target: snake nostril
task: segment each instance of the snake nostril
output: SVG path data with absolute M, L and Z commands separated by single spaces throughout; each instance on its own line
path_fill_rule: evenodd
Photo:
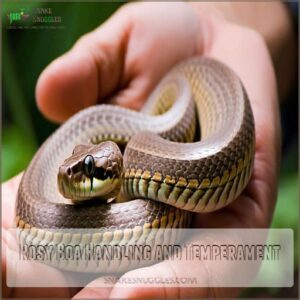
M 71 174 L 71 168 L 67 168 L 67 175 L 70 176 Z

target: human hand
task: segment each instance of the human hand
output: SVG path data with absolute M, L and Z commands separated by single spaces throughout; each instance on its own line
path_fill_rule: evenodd
M 225 63 L 239 75 L 249 95 L 254 115 L 256 130 L 256 150 L 253 176 L 245 191 L 236 201 L 220 211 L 203 215 L 198 215 L 194 223 L 194 227 L 237 228 L 269 227 L 276 198 L 280 142 L 280 132 L 275 78 L 272 64 L 265 43 L 257 33 L 249 29 L 235 25 L 217 17 L 211 17 L 193 9 L 189 4 L 181 3 L 158 4 L 154 3 L 134 3 L 123 7 L 102 26 L 80 39 L 69 52 L 51 64 L 42 74 L 37 85 L 36 94 L 39 108 L 49 118 L 55 121 L 62 121 L 80 109 L 98 102 L 113 95 L 113 102 L 128 107 L 139 109 L 157 82 L 175 63 L 190 56 L 203 55 L 215 58 Z M 122 287 L 117 284 L 111 289 L 95 288 L 103 278 L 99 278 L 79 292 L 75 297 L 114 297 L 119 298 L 142 297 L 192 297 L 229 296 L 237 293 L 237 290 L 229 289 L 198 288 L 188 289 L 181 286 L 174 288 L 138 288 Z M 179 277 L 185 269 L 189 269 L 191 278 L 194 273 L 211 279 L 210 265 L 189 265 L 166 260 L 158 265 L 128 272 L 123 277 L 145 277 L 166 276 Z
M 110 98 L 110 102 L 134 109 L 140 109 L 150 93 L 161 78 L 175 63 L 185 58 L 201 53 L 202 40 L 198 17 L 191 7 L 183 3 L 162 4 L 158 5 L 149 3 L 140 5 L 133 4 L 125 5 L 106 22 L 95 30 L 81 37 L 71 50 L 51 63 L 44 71 L 39 78 L 36 89 L 36 97 L 38 106 L 47 118 L 57 122 L 61 122 L 82 108 L 93 105 Z

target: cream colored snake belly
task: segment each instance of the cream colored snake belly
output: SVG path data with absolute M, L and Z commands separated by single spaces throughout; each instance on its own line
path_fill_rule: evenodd
M 47 139 L 38 151 L 24 174 L 19 188 L 16 211 L 17 226 L 30 232 L 32 242 L 41 243 L 51 242 L 60 229 L 75 228 L 105 228 L 106 233 L 111 232 L 105 237 L 108 243 L 127 237 L 137 228 L 172 228 L 188 226 L 191 219 L 191 212 L 201 213 L 214 211 L 222 208 L 232 202 L 243 190 L 247 184 L 251 175 L 253 163 L 255 138 L 253 116 L 248 98 L 241 82 L 234 72 L 222 63 L 208 58 L 192 58 L 178 64 L 159 84 L 148 100 L 142 111 L 138 112 L 110 105 L 98 105 L 79 112 L 67 121 Z M 72 153 L 75 146 L 81 144 L 95 144 L 107 140 L 111 140 L 126 146 L 123 159 L 122 186 L 123 197 L 136 200 L 120 203 L 108 203 L 96 200 L 77 203 L 65 198 L 58 192 L 57 175 L 59 168 Z M 73 196 L 82 193 L 74 190 Z M 119 237 L 113 234 L 116 229 Z M 52 233 L 46 230 L 54 229 Z M 63 233 L 58 239 L 63 239 Z

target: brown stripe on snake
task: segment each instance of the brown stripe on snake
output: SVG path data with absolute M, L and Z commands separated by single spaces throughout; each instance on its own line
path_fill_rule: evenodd
M 221 202 L 224 205 L 242 191 L 245 186 L 244 178 L 249 176 L 249 173 L 247 176 L 247 169 L 252 165 L 252 161 L 249 161 L 249 157 L 246 152 L 244 159 L 239 159 L 238 165 L 233 165 L 230 171 L 225 170 L 222 177 L 218 176 L 211 179 L 205 177 L 201 182 L 197 179 L 190 179 L 187 181 L 185 177 L 180 177 L 176 181 L 176 177 L 168 175 L 165 178 L 160 172 L 155 172 L 153 176 L 151 174 L 148 170 L 143 172 L 141 168 L 137 170 L 133 169 L 125 171 L 123 185 L 126 192 L 131 198 L 140 197 L 142 196 L 147 199 L 161 199 L 160 201 L 173 205 L 181 209 L 190 210 L 200 212 L 199 208 L 202 212 L 212 210 Z M 228 196 L 235 180 L 239 188 L 235 188 L 231 197 Z M 210 201 L 207 199 L 203 201 L 208 194 L 213 194 Z M 210 208 L 207 207 L 208 202 L 213 202 Z M 202 206 L 197 204 L 200 202 L 205 203 Z M 199 209 L 194 208 L 198 205 Z M 249 149 L 249 151 L 253 151 L 253 149 Z M 228 189 L 224 189 L 227 185 Z M 177 188 L 175 192 L 172 191 Z

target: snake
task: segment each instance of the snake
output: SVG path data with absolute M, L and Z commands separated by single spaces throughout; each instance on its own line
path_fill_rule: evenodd
M 40 147 L 23 175 L 18 191 L 16 209 L 16 227 L 23 232 L 27 231 L 26 240 L 34 244 L 61 243 L 71 243 L 75 239 L 81 244 L 96 240 L 103 243 L 120 243 L 138 236 L 145 229 L 174 228 L 185 228 L 191 226 L 195 213 L 209 213 L 223 208 L 235 200 L 247 186 L 253 170 L 255 146 L 255 131 L 253 114 L 248 96 L 242 82 L 233 70 L 223 63 L 215 59 L 207 57 L 193 57 L 178 63 L 163 77 L 149 97 L 140 112 L 108 104 L 95 105 L 78 112 L 58 128 Z M 102 230 L 102 234 L 84 235 L 66 234 L 62 231 L 69 228 L 74 229 L 90 228 Z

